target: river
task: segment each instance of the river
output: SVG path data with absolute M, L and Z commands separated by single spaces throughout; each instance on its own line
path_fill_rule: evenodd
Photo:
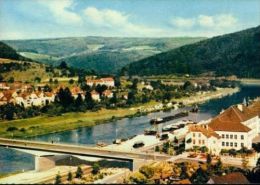
M 104 124 L 97 125 L 92 127 L 81 128 L 74 130 L 57 133 L 49 134 L 32 138 L 32 140 L 45 141 L 49 142 L 53 140 L 55 142 L 76 144 L 89 145 L 94 145 L 98 142 L 112 143 L 115 138 L 125 138 L 130 137 L 137 134 L 143 133 L 144 129 L 151 127 L 149 120 L 156 117 L 162 117 L 174 114 L 183 110 L 182 108 L 177 110 L 173 110 L 166 112 L 161 112 L 151 113 L 145 116 L 138 117 L 132 118 L 126 118 Z M 239 92 L 232 95 L 228 96 L 218 99 L 211 100 L 200 105 L 200 113 L 196 114 L 190 114 L 189 117 L 178 119 L 180 120 L 185 119 L 190 119 L 194 121 L 206 120 L 213 116 L 217 115 L 222 109 L 225 109 L 234 104 L 241 103 L 244 98 L 250 98 L 252 99 L 260 95 L 260 86 L 243 86 Z M 34 156 L 20 152 L 10 149 L 0 148 L 0 174 L 34 169 Z M 174 120 L 174 121 L 161 124 L 166 125 L 179 120 Z

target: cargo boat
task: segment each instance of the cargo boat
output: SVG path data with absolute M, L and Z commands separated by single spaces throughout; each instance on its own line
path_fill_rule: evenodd
M 185 117 L 189 115 L 189 112 L 188 111 L 185 111 L 178 113 L 172 116 L 169 116 L 162 118 L 151 119 L 150 122 L 152 124 L 158 124 L 162 123 L 176 119 L 183 117 Z

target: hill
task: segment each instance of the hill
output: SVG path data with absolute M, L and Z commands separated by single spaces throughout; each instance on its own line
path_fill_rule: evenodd
M 17 60 L 31 60 L 24 57 L 19 54 L 12 48 L 6 44 L 0 41 L 0 58 L 12 59 Z
M 8 40 L 4 42 L 16 49 L 20 54 L 46 64 L 58 65 L 62 61 L 66 61 L 69 66 L 91 70 L 92 69 L 100 73 L 115 73 L 124 66 L 133 62 L 168 50 L 205 39 L 200 37 L 194 38 L 185 37 L 175 38 L 130 38 L 108 37 L 75 37 L 71 38 L 44 39 L 30 40 Z
M 257 27 L 216 37 L 185 46 L 152 56 L 133 63 L 123 69 L 131 75 L 151 75 L 174 74 L 191 74 L 196 75 L 206 73 L 212 73 L 218 76 L 236 75 L 239 77 L 247 77 L 260 78 L 260 44 L 259 40 L 260 36 L 260 26 Z

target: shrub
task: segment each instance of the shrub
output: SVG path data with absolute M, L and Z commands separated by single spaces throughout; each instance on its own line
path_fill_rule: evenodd
M 93 167 L 92 172 L 93 174 L 97 174 L 100 170 L 100 165 L 98 163 L 94 163 L 92 169 Z
M 6 131 L 9 132 L 15 131 L 19 129 L 16 127 L 8 127 Z
M 76 178 L 82 178 L 83 172 L 80 166 L 78 166 L 76 173 Z

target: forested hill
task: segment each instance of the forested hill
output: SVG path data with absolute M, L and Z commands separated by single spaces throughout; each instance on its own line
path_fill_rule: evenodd
M 129 64 L 132 62 L 163 52 L 188 44 L 194 43 L 206 39 L 201 37 L 186 37 L 164 38 L 135 38 L 113 37 L 76 37 L 62 38 L 44 39 L 22 40 L 5 40 L 4 42 L 12 47 L 23 56 L 46 64 L 59 65 L 64 60 L 69 66 L 82 69 L 90 70 L 94 70 L 99 73 L 116 73 L 124 66 Z
M 131 75 L 150 75 L 173 74 L 195 74 L 193 75 L 212 72 L 216 75 L 236 75 L 239 77 L 249 77 L 260 78 L 260 26 L 257 27 L 229 34 L 216 37 L 198 42 L 198 43 L 188 45 L 146 58 L 128 65 L 125 70 Z
M 17 60 L 29 60 L 30 62 L 30 59 L 28 59 L 20 55 L 12 48 L 6 44 L 0 41 L 0 58 L 12 59 Z

